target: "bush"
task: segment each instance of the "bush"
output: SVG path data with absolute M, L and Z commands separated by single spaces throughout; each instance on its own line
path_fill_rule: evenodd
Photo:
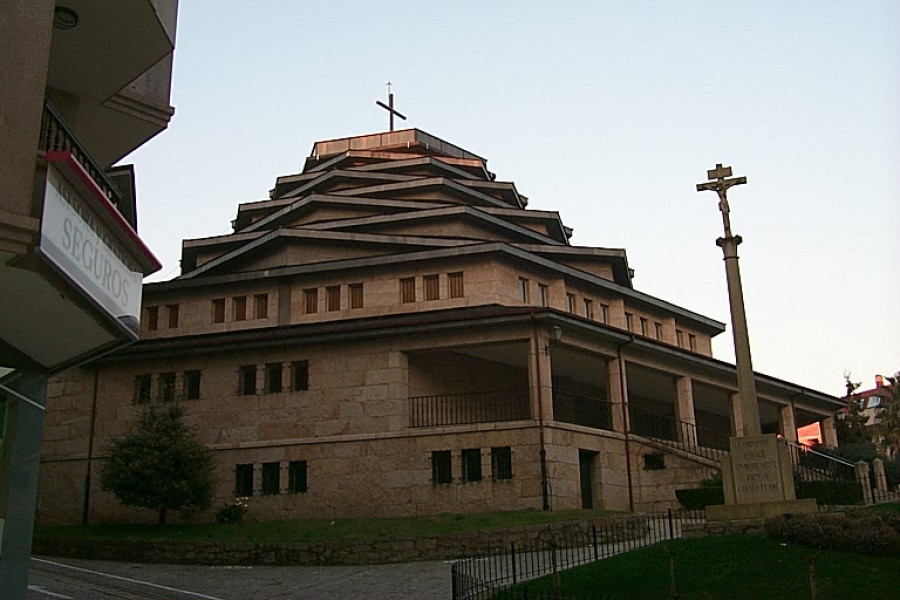
M 234 504 L 226 504 L 216 512 L 216 522 L 222 524 L 240 523 L 248 510 L 246 498 L 236 498 Z
M 767 519 L 765 529 L 768 536 L 779 541 L 797 543 L 816 548 L 888 556 L 900 556 L 900 514 L 893 512 L 853 511 L 845 514 L 821 514 L 783 515 Z
M 722 488 L 708 487 L 702 487 L 700 488 L 676 490 L 676 496 L 681 505 L 688 510 L 701 510 L 710 505 L 719 505 L 724 504 L 724 494 Z
M 795 481 L 795 485 L 797 498 L 816 498 L 818 505 L 851 505 L 860 503 L 862 499 L 862 489 L 857 481 Z

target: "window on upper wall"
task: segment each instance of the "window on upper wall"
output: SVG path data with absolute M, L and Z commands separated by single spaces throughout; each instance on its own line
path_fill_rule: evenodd
M 449 298 L 460 298 L 464 297 L 464 283 L 463 272 L 448 273 Z
M 402 303 L 411 303 L 416 301 L 415 282 L 415 278 L 400 278 L 400 294 Z
M 292 386 L 292 390 L 297 391 L 309 390 L 309 374 L 308 361 L 294 361 L 291 368 Z
M 262 484 L 261 493 L 264 495 L 276 495 L 280 493 L 280 462 L 269 462 L 262 464 Z
M 288 493 L 303 493 L 307 492 L 307 460 L 301 460 L 299 461 L 291 461 L 289 464 L 289 470 Z
M 184 371 L 184 378 L 183 382 L 184 390 L 184 398 L 190 400 L 200 399 L 201 371 L 197 370 Z
M 167 305 L 168 321 L 168 328 L 171 329 L 177 328 L 179 324 L 179 304 L 171 304 Z
M 247 300 L 246 296 L 233 297 L 233 321 L 244 321 L 247 317 Z
M 256 365 L 244 365 L 239 368 L 239 394 L 244 395 L 256 395 Z
M 676 342 L 678 347 L 684 347 L 684 339 L 683 331 L 679 329 L 676 329 Z
M 352 309 L 363 308 L 363 283 L 355 283 L 348 286 L 350 307 Z
M 147 320 L 147 329 L 150 331 L 154 331 L 158 329 L 158 306 L 149 306 L 146 308 Z
M 282 390 L 282 367 L 281 363 L 267 363 L 265 367 L 265 387 L 266 393 L 280 393 Z
M 626 329 L 630 332 L 634 331 L 633 330 L 633 315 L 630 313 L 626 312 L 625 314 L 626 322 Z
M 330 312 L 335 311 L 339 311 L 341 307 L 341 286 L 328 286 L 326 289 L 326 310 Z
M 575 310 L 575 294 L 566 293 L 566 308 L 567 312 L 574 314 Z
M 235 478 L 234 497 L 249 497 L 253 495 L 253 464 L 237 464 L 235 470 Z
M 225 321 L 225 298 L 212 300 L 212 317 L 213 323 L 221 323 Z
M 136 376 L 135 381 L 135 389 L 134 402 L 137 404 L 144 404 L 150 402 L 151 394 L 151 381 L 152 379 L 150 374 L 141 374 Z
M 539 305 L 544 307 L 548 306 L 549 300 L 549 290 L 547 285 L 543 284 L 538 284 L 539 296 Z
M 662 328 L 662 324 L 658 322 L 654 322 L 654 327 L 655 339 L 660 340 L 662 340 L 663 334 Z
M 166 373 L 161 373 L 159 377 L 159 399 L 164 402 L 171 402 L 175 400 L 175 373 L 168 372 Z
M 601 303 L 600 306 L 600 322 L 605 324 L 609 324 L 609 306 Z
M 584 316 L 589 319 L 594 319 L 593 303 L 592 300 L 586 298 L 583 300 Z
M 255 319 L 264 319 L 268 318 L 268 294 L 264 293 L 262 294 L 257 294 L 254 296 L 255 308 Z
M 491 452 L 492 477 L 495 481 L 512 479 L 511 449 L 508 445 L 504 447 L 492 447 Z
M 524 303 L 528 303 L 530 301 L 529 286 L 529 280 L 524 278 L 519 278 L 518 283 L 519 296 L 519 300 Z
M 309 288 L 304 290 L 304 310 L 306 314 L 313 314 L 318 312 L 318 288 Z
M 452 457 L 450 449 L 442 451 L 434 451 L 431 453 L 432 463 L 432 484 L 448 484 L 452 482 Z
M 437 300 L 439 299 L 439 275 L 435 274 L 430 275 L 426 275 L 423 277 L 424 291 L 424 298 L 426 301 Z
M 643 337 L 648 335 L 648 320 L 645 318 L 641 317 L 639 320 L 640 326 L 640 333 Z
M 689 334 L 688 339 L 689 337 L 689 348 L 692 352 L 696 352 L 697 350 L 697 343 L 696 336 L 693 334 Z
M 469 482 L 478 482 L 482 480 L 481 455 L 480 449 L 464 449 L 461 451 L 462 473 L 462 480 L 464 483 Z

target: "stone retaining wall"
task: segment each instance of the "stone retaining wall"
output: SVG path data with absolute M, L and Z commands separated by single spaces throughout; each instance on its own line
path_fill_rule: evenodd
M 166 542 L 114 540 L 93 540 L 34 537 L 32 553 L 36 555 L 83 559 L 177 564 L 228 565 L 359 565 L 454 559 L 509 548 L 511 542 L 519 545 L 564 535 L 574 529 L 589 529 L 596 525 L 599 541 L 605 541 L 613 536 L 620 540 L 642 537 L 648 531 L 647 516 L 632 516 L 514 527 L 505 529 L 469 532 L 448 535 L 403 539 L 344 542 L 340 541 L 279 543 L 223 542 Z

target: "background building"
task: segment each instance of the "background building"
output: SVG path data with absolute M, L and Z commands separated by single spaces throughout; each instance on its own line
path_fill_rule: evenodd
M 129 166 L 111 166 L 166 127 L 174 111 L 168 103 L 177 8 L 177 0 L 123 0 L 110 3 L 99 0 L 8 0 L 0 6 L 0 152 L 0 426 L 0 598 L 25 598 L 47 381 L 48 375 L 137 339 L 139 332 L 141 280 L 160 266 L 136 234 L 134 172 Z
M 47 433 L 43 447 L 39 516 L 44 523 L 78 522 L 85 506 L 90 520 L 151 520 L 151 512 L 121 506 L 85 474 L 99 469 L 111 438 L 127 432 L 148 403 L 180 402 L 214 455 L 218 474 L 217 507 L 239 495 L 250 497 L 250 519 L 350 516 L 398 516 L 448 512 L 552 508 L 657 509 L 675 505 L 674 489 L 692 486 L 714 472 L 730 435 L 741 430 L 734 366 L 711 357 L 710 339 L 724 330 L 724 324 L 634 289 L 625 250 L 570 245 L 571 231 L 556 212 L 531 210 L 513 183 L 498 180 L 481 157 L 416 128 L 317 142 L 300 173 L 278 177 L 268 200 L 241 204 L 229 235 L 183 241 L 182 274 L 173 280 L 145 285 L 141 342 L 55 377 L 48 394 Z M 796 427 L 823 420 L 834 444 L 832 412 L 841 403 L 833 397 L 758 373 L 762 429 L 796 441 Z M 86 502 L 60 506 L 59 497 L 83 498 Z

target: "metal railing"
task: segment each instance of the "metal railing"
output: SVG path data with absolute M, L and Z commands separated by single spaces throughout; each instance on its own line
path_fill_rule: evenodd
M 613 430 L 612 417 L 612 405 L 609 401 L 553 389 L 553 420 L 600 429 Z
M 826 454 L 796 443 L 784 440 L 790 451 L 794 470 L 803 481 L 856 481 L 855 465 L 851 462 Z
M 489 598 L 536 598 L 541 597 L 527 590 L 508 590 L 511 586 L 577 566 L 597 561 L 638 548 L 680 537 L 683 524 L 705 523 L 704 511 L 669 511 L 665 513 L 632 516 L 604 525 L 569 524 L 561 526 L 549 526 L 534 539 L 510 544 L 493 552 L 468 557 L 454 563 L 451 568 L 453 600 L 477 600 Z
M 45 103 L 42 118 L 39 142 L 39 150 L 45 151 L 69 151 L 117 209 L 121 210 L 122 197 L 119 191 L 110 181 L 101 167 L 95 162 L 75 136 L 68 128 L 62 118 L 52 107 L 49 103 Z
M 409 397 L 409 426 L 413 428 L 496 422 L 531 419 L 529 389 L 518 389 L 514 390 L 478 392 Z
M 729 435 L 718 431 L 698 426 L 678 420 L 673 417 L 654 412 L 634 405 L 629 405 L 630 431 L 635 434 L 652 440 L 663 445 L 679 449 L 686 452 L 719 462 L 729 449 Z

